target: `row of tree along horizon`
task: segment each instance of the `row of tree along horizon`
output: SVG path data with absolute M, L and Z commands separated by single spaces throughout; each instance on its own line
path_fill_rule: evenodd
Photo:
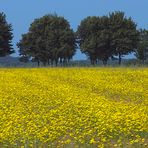
M 114 58 L 114 56 L 118 56 L 119 64 L 120 66 L 121 62 L 122 56 L 126 55 L 132 52 L 135 52 L 136 57 L 144 62 L 144 61 L 148 59 L 148 30 L 142 29 L 138 30 L 136 23 L 132 19 L 125 16 L 124 12 L 117 11 L 105 16 L 90 16 L 82 20 L 76 32 L 71 29 L 68 21 L 64 17 L 58 16 L 55 14 L 50 14 L 34 20 L 30 25 L 28 33 L 22 35 L 22 37 L 17 44 L 19 49 L 20 57 L 20 61 L 24 62 L 28 62 L 30 60 L 38 63 L 38 67 L 42 62 L 44 66 L 46 65 L 59 65 L 57 64 L 66 65 L 70 61 L 75 54 L 77 48 L 80 48 L 81 52 L 87 55 L 93 65 L 99 63 L 97 62 L 102 61 L 105 66 L 110 58 Z M 14 49 L 12 47 L 12 40 L 13 36 L 12 29 L 12 25 L 7 23 L 6 19 L 6 15 L 2 12 L 0 15 L 0 57 L 5 56 L 14 53 Z

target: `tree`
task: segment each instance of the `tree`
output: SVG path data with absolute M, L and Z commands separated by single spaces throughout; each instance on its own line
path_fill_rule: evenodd
M 109 18 L 106 16 L 101 17 L 97 17 L 93 16 L 94 17 L 88 17 L 81 21 L 81 23 L 78 27 L 77 33 L 77 37 L 78 43 L 82 52 L 83 53 L 84 53 L 90 58 L 91 62 L 91 64 L 94 64 L 98 62 L 98 60 L 102 60 L 104 65 L 108 64 L 107 63 L 107 61 L 112 55 L 112 49 L 110 45 L 111 40 L 111 32 L 109 26 Z
M 145 61 L 148 60 L 148 30 L 142 29 L 138 32 L 140 32 L 140 40 L 138 46 L 139 47 L 135 50 L 136 54 L 135 54 L 137 58 L 143 62 L 143 65 Z
M 69 22 L 62 17 L 58 17 L 57 15 L 46 15 L 38 19 L 35 19 L 33 23 L 30 25 L 29 32 L 26 34 L 22 35 L 22 38 L 18 44 L 17 44 L 20 50 L 19 51 L 21 56 L 27 56 L 28 58 L 32 58 L 39 63 L 41 62 L 45 65 L 48 64 L 52 64 L 55 62 L 56 66 L 57 65 L 59 61 L 63 63 L 66 61 L 67 62 L 72 58 L 75 53 L 75 46 L 76 48 L 75 40 L 75 36 L 73 31 L 70 27 Z
M 14 53 L 14 51 L 12 47 L 12 42 L 11 44 L 13 36 L 12 31 L 12 25 L 7 23 L 6 19 L 6 15 L 2 12 L 1 14 L 0 12 L 0 55 L 1 57 L 9 55 L 13 53 Z
M 137 47 L 139 40 L 139 34 L 136 28 L 136 25 L 134 21 L 130 18 L 126 18 L 124 12 L 114 12 L 110 14 L 109 13 L 110 22 L 110 26 L 112 33 L 111 45 L 114 50 L 114 55 L 118 55 L 119 59 L 119 65 L 121 64 L 121 60 L 123 55 L 126 55 L 134 51 Z

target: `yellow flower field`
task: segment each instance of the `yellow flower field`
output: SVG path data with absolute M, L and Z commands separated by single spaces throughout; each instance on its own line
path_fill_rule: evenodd
M 6 147 L 10 148 L 32 148 L 42 148 L 50 147 L 54 148 L 58 147 L 74 148 L 76 147 L 93 148 L 127 147 L 125 148 L 138 147 L 148 147 L 148 68 L 91 68 L 43 68 L 35 69 L 31 69 L 0 69 L 0 148 Z

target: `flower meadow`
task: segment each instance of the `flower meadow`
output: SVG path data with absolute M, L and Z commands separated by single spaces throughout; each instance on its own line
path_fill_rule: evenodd
M 37 68 L 28 69 L 18 68 L 2 69 L 0 71 L 0 148 L 59 148 L 110 148 L 114 147 L 139 148 L 148 147 L 148 68 Z

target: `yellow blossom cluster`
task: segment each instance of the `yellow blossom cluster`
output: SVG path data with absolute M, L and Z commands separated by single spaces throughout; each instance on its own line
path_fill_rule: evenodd
M 17 69 L 13 68 L 11 69 L 0 69 L 0 148 L 6 147 L 31 148 L 50 147 L 54 148 L 59 147 L 85 147 L 97 148 L 106 147 L 147 147 L 148 141 L 148 68 L 92 68 L 47 68 Z

